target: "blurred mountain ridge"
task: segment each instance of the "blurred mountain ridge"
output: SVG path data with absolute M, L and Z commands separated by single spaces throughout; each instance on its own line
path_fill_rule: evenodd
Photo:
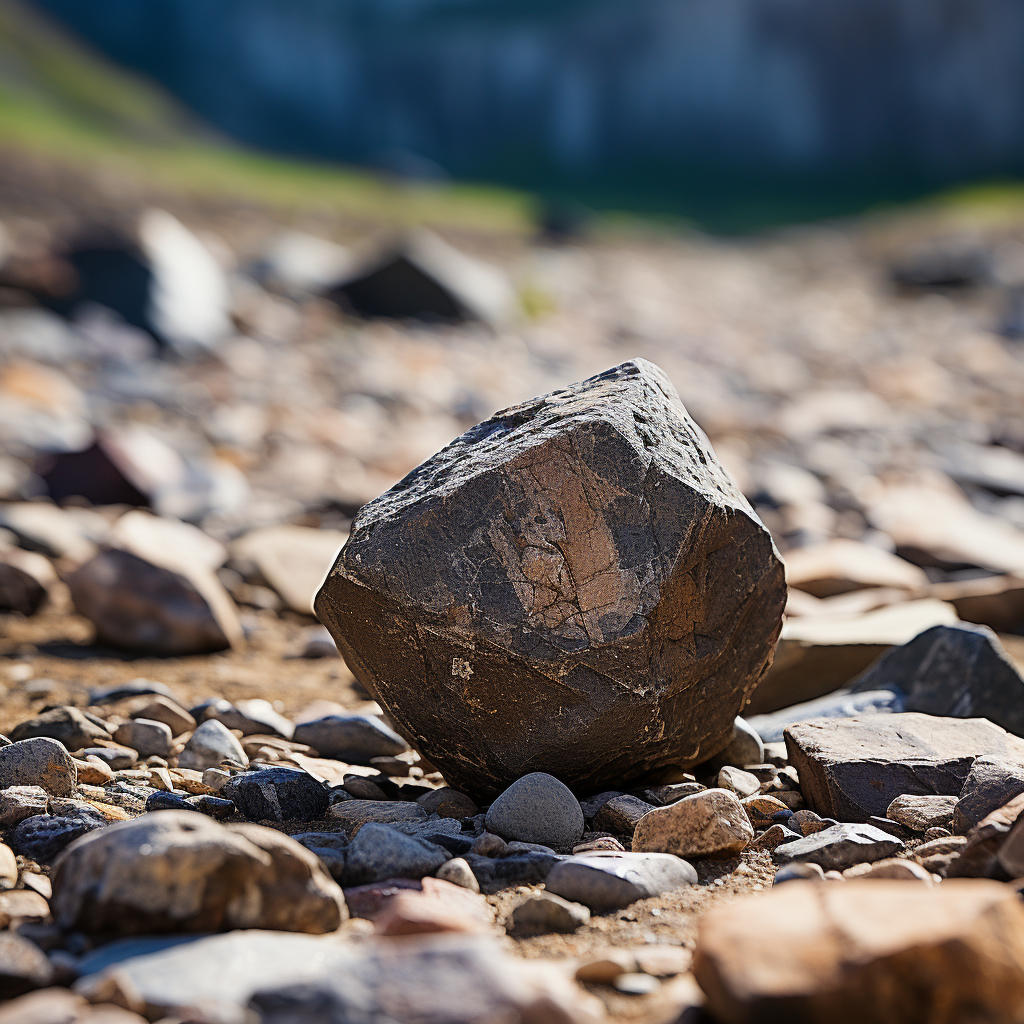
M 1024 5 L 1015 0 L 510 0 L 218 0 L 166 0 L 148 4 L 127 0 L 35 0 L 115 59 L 150 75 L 218 128 L 247 143 L 282 152 L 372 164 L 397 150 L 436 164 L 455 175 L 541 189 L 572 187 L 641 199 L 699 192 L 738 195 L 751 188 L 779 198 L 847 191 L 853 204 L 900 197 L 962 179 L 1020 172 L 1024 165 Z

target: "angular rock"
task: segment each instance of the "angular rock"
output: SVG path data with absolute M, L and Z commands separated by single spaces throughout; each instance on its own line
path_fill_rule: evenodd
M 513 908 L 506 923 L 507 932 L 520 936 L 548 934 L 553 932 L 571 934 L 590 921 L 590 910 L 584 905 L 566 900 L 550 892 L 544 892 L 527 897 Z
M 367 823 L 386 824 L 421 821 L 427 817 L 426 811 L 417 803 L 401 801 L 377 801 L 352 799 L 331 805 L 328 812 L 329 816 L 338 823 L 344 832 L 350 837 L 356 835 Z
M 244 765 L 248 765 L 248 758 L 239 742 L 223 724 L 212 719 L 199 725 L 186 744 L 184 750 L 178 756 L 178 763 L 181 767 L 200 770 L 219 766 L 224 760 L 232 760 Z
M 234 928 L 268 928 L 317 934 L 335 930 L 347 914 L 341 890 L 320 865 L 318 858 L 286 835 L 257 825 L 224 826 L 197 812 L 171 810 L 115 824 L 82 839 L 67 850 L 54 869 L 52 911 L 60 928 L 126 934 L 153 932 L 206 932 Z
M 275 711 L 271 703 L 263 699 L 240 700 L 233 704 L 224 700 L 214 700 L 194 710 L 197 720 L 201 722 L 212 719 L 219 721 L 230 730 L 239 730 L 244 736 L 257 735 L 277 735 L 291 740 L 295 728 L 293 723 Z
M 77 708 L 66 706 L 54 708 L 19 724 L 10 732 L 10 738 L 15 741 L 38 737 L 49 737 L 60 742 L 71 752 L 93 745 L 97 740 L 110 740 L 110 732 L 102 725 L 95 721 Z
M 51 983 L 54 973 L 52 965 L 44 952 L 33 943 L 11 932 L 0 932 L 0 999 L 10 999 L 21 995 L 34 989 L 45 987 Z
M 735 856 L 754 838 L 754 832 L 743 806 L 733 792 L 722 789 L 710 789 L 648 813 L 638 822 L 633 839 L 633 851 L 670 853 L 680 857 L 700 857 L 727 858 Z
M 409 749 L 406 741 L 386 725 L 378 716 L 362 715 L 330 715 L 322 718 L 296 725 L 293 738 L 297 742 L 309 745 L 319 752 L 321 757 L 338 759 L 353 764 L 367 764 L 372 757 L 395 755 Z
M 925 796 L 903 795 L 895 799 L 887 810 L 886 817 L 895 821 L 914 832 L 924 832 L 933 827 L 947 826 L 951 823 L 958 798 L 951 796 Z
M 7 828 L 29 817 L 46 814 L 48 810 L 49 796 L 42 787 L 33 785 L 13 785 L 0 790 L 0 828 Z
M 132 719 L 144 719 L 163 723 L 171 730 L 172 736 L 176 737 L 186 732 L 192 732 L 196 728 L 197 722 L 190 713 L 179 705 L 175 700 L 161 695 L 156 695 L 151 699 L 142 701 L 138 707 L 129 714 Z
M 893 646 L 907 643 L 923 631 L 938 625 L 958 624 L 956 609 L 942 601 L 928 598 L 887 605 L 861 614 L 792 616 L 787 618 L 771 669 L 754 693 L 746 710 L 748 716 L 766 714 L 834 692 L 858 677 Z
M 698 764 L 728 745 L 736 715 L 770 663 L 785 598 L 782 566 L 766 530 L 720 466 L 662 371 L 638 359 L 571 387 L 500 413 L 469 431 L 359 512 L 349 539 L 316 598 L 315 608 L 352 670 L 453 785 L 473 796 L 498 794 L 527 771 L 544 771 L 583 791 L 666 767 Z M 436 542 L 439 517 L 445 522 L 445 543 Z
M 520 778 L 498 796 L 487 811 L 485 825 L 488 831 L 507 840 L 541 844 L 556 849 L 571 849 L 582 837 L 585 826 L 582 809 L 570 790 L 554 777 L 539 771 Z
M 474 892 L 480 892 L 479 884 L 468 863 L 462 857 L 454 857 L 439 868 L 436 874 L 437 878 L 467 889 Z
M 48 737 L 41 736 L 22 740 L 0 747 L 0 790 L 13 786 L 37 786 L 54 796 L 73 796 L 76 791 L 77 772 L 75 761 L 61 742 Z
M 1024 735 L 1024 679 L 990 627 L 965 623 L 930 628 L 902 646 L 891 649 L 850 685 L 852 692 L 893 688 L 905 693 L 904 706 L 906 711 L 962 718 L 985 718 L 1019 736 Z
M 173 739 L 172 730 L 165 723 L 141 718 L 135 718 L 119 727 L 114 735 L 114 741 L 136 750 L 141 758 L 155 756 L 166 758 L 170 755 Z
M 348 538 L 348 534 L 340 531 L 288 525 L 277 525 L 253 530 L 232 543 L 232 560 L 238 564 L 251 564 L 257 575 L 273 588 L 293 611 L 306 615 L 313 615 L 313 600 L 326 575 L 333 565 L 339 551 Z M 245 572 L 248 579 L 254 578 Z
M 946 863 L 936 867 L 936 872 L 946 877 L 975 878 L 1005 878 L 1000 863 L 1002 851 L 1020 816 L 1024 811 L 1024 793 L 988 815 L 970 830 L 963 845 L 954 848 L 953 854 Z M 947 842 L 961 837 L 948 837 Z
M 632 835 L 639 820 L 650 811 L 654 809 L 654 805 L 628 794 L 616 796 L 604 803 L 593 819 L 594 830 L 611 832 L 617 835 Z
M 992 756 L 982 756 L 975 760 L 965 781 L 953 812 L 952 827 L 955 833 L 964 834 L 986 816 L 1024 792 L 1024 764 L 1008 761 Z
M 302 770 L 280 767 L 242 773 L 235 776 L 220 789 L 219 796 L 233 802 L 239 811 L 248 818 L 255 821 L 268 819 L 276 821 L 295 820 L 312 821 L 324 817 L 330 799 L 327 789 Z
M 697 875 L 692 865 L 676 856 L 659 853 L 613 853 L 596 852 L 572 856 L 553 865 L 545 878 L 545 890 L 573 902 L 584 904 L 597 914 L 625 907 L 638 900 L 681 889 L 697 883 Z
M 890 857 L 904 849 L 904 844 L 897 838 L 871 825 L 840 824 L 780 846 L 773 852 L 773 859 L 777 864 L 784 865 L 795 862 L 817 863 L 823 870 L 843 870 L 856 864 L 875 861 Z
M 213 652 L 229 647 L 232 641 L 204 596 L 189 579 L 177 572 L 154 564 L 124 550 L 112 549 L 97 554 L 67 578 L 76 610 L 95 624 L 97 641 L 130 651 L 157 656 L 180 656 Z
M 707 1008 L 716 1020 L 742 1024 L 771 1020 L 798 1020 L 822 1024 L 906 1024 L 910 1022 L 983 1020 L 1008 1024 L 1024 1016 L 1024 907 L 1008 888 L 993 882 L 945 882 L 932 890 L 917 882 L 851 881 L 842 885 L 797 883 L 708 911 L 700 921 L 693 970 L 708 999 Z
M 718 774 L 718 788 L 727 789 L 733 792 L 741 799 L 753 796 L 760 792 L 761 785 L 757 778 L 749 773 L 730 766 L 724 766 Z
M 88 747 L 76 752 L 82 759 L 96 758 L 102 761 L 114 771 L 131 768 L 138 762 L 138 754 L 134 749 L 114 744 L 111 740 L 109 743 L 101 747 Z
M 788 726 L 785 734 L 790 761 L 799 774 L 801 789 L 810 808 L 822 816 L 849 822 L 863 822 L 873 815 L 884 816 L 889 805 L 900 795 L 959 795 L 976 757 L 987 754 L 1024 763 L 1024 741 L 981 719 L 938 718 L 923 714 L 908 713 L 845 719 L 818 719 Z
M 346 851 L 345 886 L 357 886 L 390 878 L 420 879 L 425 875 L 432 875 L 450 858 L 446 851 L 426 841 L 402 834 L 384 825 L 370 822 L 361 827 Z

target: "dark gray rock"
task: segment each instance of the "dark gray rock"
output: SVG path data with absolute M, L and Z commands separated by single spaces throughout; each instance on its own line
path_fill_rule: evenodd
M 884 817 L 891 802 L 902 794 L 931 795 L 959 795 L 976 757 L 986 754 L 1024 763 L 1024 741 L 981 719 L 938 718 L 923 714 L 906 713 L 845 719 L 816 719 L 788 726 L 785 735 L 790 762 L 798 772 L 801 790 L 809 807 L 820 815 L 848 822 L 862 822 L 875 815 Z
M 776 864 L 785 865 L 797 862 L 818 864 L 824 871 L 833 870 L 841 871 L 856 864 L 884 859 L 895 855 L 904 849 L 904 843 L 894 836 L 873 826 L 864 824 L 841 824 L 777 847 L 773 854 Z
M 585 826 L 583 812 L 577 800 L 566 786 L 552 776 L 538 772 L 522 777 L 505 790 L 491 805 L 486 814 L 486 827 L 488 831 L 508 840 L 542 844 L 558 850 L 570 849 L 581 840 Z
M 54 976 L 54 970 L 45 953 L 35 944 L 12 932 L 0 932 L 0 999 L 12 999 L 32 990 L 46 987 L 51 984 Z
M 296 820 L 313 821 L 323 817 L 329 804 L 329 790 L 302 770 L 281 767 L 241 773 L 233 777 L 220 788 L 219 795 L 232 801 L 240 812 L 252 821 L 269 819 L 275 821 Z
M 1006 804 L 1015 797 L 1024 792 L 1024 764 L 1007 761 L 994 756 L 982 756 L 975 760 L 961 790 L 953 812 L 952 828 L 956 834 L 965 834 L 989 814 Z
M 767 669 L 780 631 L 785 595 L 784 573 L 768 533 L 721 466 L 663 371 L 639 358 L 567 388 L 503 411 L 464 434 L 362 509 L 314 605 L 355 675 L 454 786 L 476 797 L 493 797 L 528 771 L 548 772 L 584 792 L 666 768 L 701 763 L 730 743 L 735 717 Z
M 632 835 L 638 822 L 645 814 L 654 809 L 654 805 L 632 795 L 624 794 L 605 802 L 593 819 L 594 830 L 605 831 L 618 835 Z
M 408 743 L 377 716 L 349 715 L 332 715 L 309 722 L 296 725 L 293 738 L 296 742 L 306 744 L 314 748 L 322 757 L 335 759 L 354 764 L 368 764 L 371 758 L 382 756 L 391 756 L 408 750 Z
M 566 858 L 558 855 L 533 852 L 514 856 L 502 857 L 493 857 L 472 853 L 462 855 L 470 867 L 482 891 L 489 892 L 517 885 L 530 885 L 544 882 L 552 869 Z
M 94 756 L 105 762 L 110 768 L 116 771 L 133 767 L 138 762 L 138 752 L 130 748 L 120 746 L 112 747 L 104 746 L 102 747 L 87 747 L 76 753 L 84 759 L 89 756 Z
M 420 879 L 425 875 L 433 875 L 439 867 L 449 859 L 447 851 L 423 840 L 397 832 L 385 825 L 369 823 L 362 826 L 347 848 L 345 874 L 345 886 L 357 886 L 392 878 Z
M 39 786 L 52 796 L 72 796 L 76 793 L 77 771 L 75 763 L 65 746 L 56 739 L 41 736 L 15 742 L 0 748 L 0 790 L 12 786 Z
M 644 789 L 640 794 L 641 798 L 654 806 L 667 806 L 684 798 L 703 791 L 707 787 L 694 781 L 663 785 Z
M 89 695 L 89 704 L 97 706 L 107 703 L 112 703 L 128 697 L 153 694 L 163 696 L 173 700 L 177 699 L 171 690 L 163 683 L 142 678 L 138 678 L 130 681 L 91 689 Z
M 47 600 L 48 594 L 46 588 L 31 574 L 16 566 L 5 561 L 0 561 L 0 614 L 18 613 L 27 617 L 35 614 Z
M 626 795 L 623 791 L 615 790 L 608 790 L 585 798 L 579 801 L 587 827 L 593 828 L 593 822 L 596 815 L 604 804 L 616 797 Z
M 546 890 L 574 902 L 580 903 L 599 913 L 618 909 L 638 900 L 687 887 L 698 882 L 696 871 L 687 861 L 669 854 L 655 853 L 637 853 L 593 852 L 577 855 L 563 860 L 552 868 L 545 880 Z
M 188 794 L 181 792 L 169 792 L 155 789 L 148 797 L 145 804 L 145 812 L 152 812 L 166 810 L 184 810 L 189 811 L 194 809 L 188 802 Z
M 75 751 L 94 744 L 96 740 L 110 740 L 110 732 L 77 708 L 68 706 L 54 708 L 19 724 L 10 733 L 10 738 L 15 741 L 38 737 L 48 737 L 58 741 L 69 751 Z
M 121 725 L 114 735 L 115 741 L 138 752 L 140 757 L 145 758 L 152 756 L 169 757 L 173 741 L 172 730 L 165 723 L 139 718 L 135 718 Z
M 791 706 L 775 712 L 753 716 L 747 720 L 749 725 L 756 730 L 765 743 L 783 742 L 785 728 L 791 724 L 818 718 L 841 718 L 862 717 L 875 714 L 892 714 L 904 711 L 904 698 L 902 693 L 887 689 L 855 693 L 843 690 L 813 700 Z
M 81 836 L 100 828 L 108 823 L 98 812 L 94 815 L 79 813 L 72 815 L 41 815 L 24 819 L 10 833 L 9 844 L 16 853 L 41 864 L 51 864 L 64 849 Z
M 1024 735 L 1024 680 L 990 627 L 967 623 L 933 626 L 905 644 L 887 651 L 848 687 L 854 693 L 889 688 L 905 693 L 904 706 L 905 711 L 960 718 L 985 718 L 1017 735 Z
M 235 813 L 235 804 L 230 800 L 206 794 L 200 795 L 189 795 L 185 793 L 160 791 L 155 790 L 149 794 L 145 804 L 145 811 L 175 810 L 198 811 L 219 820 L 230 818 Z
M 234 803 L 230 800 L 222 797 L 209 794 L 200 794 L 189 797 L 187 802 L 194 809 L 218 820 L 224 820 L 234 815 L 236 809 Z

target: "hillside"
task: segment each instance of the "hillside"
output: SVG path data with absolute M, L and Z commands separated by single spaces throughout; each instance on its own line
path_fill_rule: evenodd
M 529 223 L 529 197 L 505 191 L 465 186 L 410 189 L 362 173 L 323 163 L 292 161 L 268 156 L 230 144 L 158 87 L 113 65 L 36 11 L 12 0 L 0 0 L 0 148 L 6 151 L 0 189 L 30 190 L 35 162 L 41 161 L 74 178 L 113 173 L 135 191 L 167 191 L 188 197 L 265 204 L 291 210 L 315 206 L 338 214 L 387 223 L 426 223 L 520 231 Z

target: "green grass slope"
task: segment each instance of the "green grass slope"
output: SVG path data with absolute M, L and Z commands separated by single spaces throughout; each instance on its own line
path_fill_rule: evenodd
M 423 223 L 490 230 L 526 231 L 530 221 L 531 199 L 525 194 L 501 189 L 461 185 L 446 187 L 409 187 L 385 182 L 370 175 L 338 167 L 280 159 L 247 151 L 220 139 L 159 88 L 112 65 L 43 16 L 14 0 L 0 0 L 0 148 L 43 156 L 83 171 L 111 166 L 154 185 L 198 196 L 257 202 L 291 209 L 329 208 L 339 213 L 395 224 Z

